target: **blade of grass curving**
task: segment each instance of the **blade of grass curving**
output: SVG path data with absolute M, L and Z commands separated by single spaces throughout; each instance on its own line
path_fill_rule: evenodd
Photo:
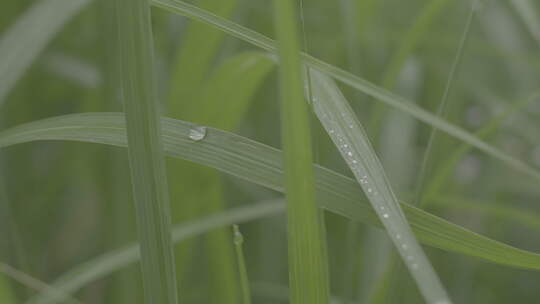
M 427 2 L 411 27 L 403 36 L 398 48 L 391 58 L 384 72 L 382 83 L 382 87 L 389 90 L 394 89 L 399 76 L 407 60 L 415 50 L 431 28 L 433 22 L 435 22 L 444 9 L 452 1 L 444 0 L 436 0 Z M 376 103 L 368 125 L 368 129 L 374 136 L 378 136 L 380 128 L 380 124 L 385 112 L 385 106 L 381 103 Z
M 128 148 L 128 155 L 130 166 L 138 232 L 141 243 L 141 266 L 145 299 L 145 303 L 165 303 L 174 304 L 178 301 L 170 226 L 170 211 L 167 181 L 165 170 L 163 148 L 161 140 L 161 122 L 158 115 L 158 106 L 155 89 L 153 58 L 153 43 L 150 19 L 150 9 L 148 0 L 118 0 L 117 4 L 120 59 L 120 70 L 123 105 L 124 103 Z
M 296 22 L 296 13 L 291 1 L 287 0 L 274 0 L 274 24 L 279 43 L 279 55 L 280 67 L 279 71 L 281 103 L 281 134 L 284 158 L 285 191 L 287 204 L 288 265 L 289 269 L 290 299 L 293 304 L 307 303 L 320 304 L 328 303 L 329 297 L 328 267 L 325 252 L 325 231 L 322 211 L 318 210 L 315 199 L 315 187 L 309 113 L 308 107 L 303 98 L 303 83 L 298 38 L 298 28 Z
M 82 302 L 74 298 L 70 295 L 61 291 L 57 290 L 49 285 L 15 268 L 10 265 L 0 262 L 0 273 L 2 273 L 14 280 L 28 287 L 37 291 L 43 292 L 47 292 L 53 294 L 58 298 L 67 303 L 76 304 L 81 304 Z M 10 301 L 2 298 L 2 294 L 0 291 L 0 300 L 4 300 L 1 302 L 6 304 L 10 303 L 15 303 L 15 301 Z
M 438 277 L 417 241 L 402 211 L 398 201 L 385 175 L 384 170 L 368 140 L 366 134 L 350 106 L 335 83 L 331 79 L 319 72 L 312 71 L 313 104 L 314 110 L 325 129 L 338 149 L 365 193 L 372 206 L 389 235 L 404 262 L 418 286 L 427 303 L 451 303 Z
M 243 250 L 243 243 L 244 239 L 242 234 L 239 229 L 238 225 L 234 224 L 233 227 L 233 242 L 235 246 L 235 250 L 237 259 L 238 271 L 241 284 L 240 284 L 242 292 L 242 304 L 251 304 L 251 294 L 248 277 Z
M 309 67 L 322 72 L 374 98 L 410 115 L 423 122 L 473 146 L 483 152 L 515 169 L 540 181 L 540 172 L 527 164 L 484 142 L 462 128 L 444 120 L 414 104 L 409 101 L 348 72 L 306 54 L 302 54 L 302 58 Z M 215 26 L 235 37 L 273 53 L 277 53 L 275 43 L 272 39 L 225 19 L 224 19 L 179 0 L 152 0 L 153 5 L 175 13 L 183 15 Z
M 57 279 L 52 286 L 58 292 L 68 293 L 73 293 L 84 286 L 93 281 L 101 278 L 130 264 L 137 262 L 140 258 L 140 253 L 138 244 L 133 244 L 123 248 L 104 254 L 77 266 Z M 251 206 L 240 207 L 216 214 L 197 219 L 174 227 L 172 236 L 175 243 L 197 236 L 217 228 L 229 226 L 235 223 L 241 223 L 265 217 L 283 213 L 285 209 L 284 203 L 280 200 L 274 200 L 255 204 Z M 27 304 L 42 304 L 57 303 L 60 298 L 56 294 L 48 293 L 41 293 L 29 300 Z
M 478 8 L 478 1 L 475 0 L 471 5 L 470 12 L 454 59 L 449 73 L 442 97 L 438 105 L 436 115 L 444 119 L 444 113 L 447 106 L 449 94 L 453 86 L 458 69 L 462 60 L 466 44 L 468 40 L 472 23 Z M 431 167 L 430 167 L 433 155 L 432 154 L 433 148 L 436 143 L 437 129 L 432 128 L 429 135 L 427 144 L 419 171 L 415 197 L 415 201 L 419 206 L 423 207 L 425 203 L 423 199 L 423 190 L 425 179 L 429 176 Z
M 162 118 L 164 149 L 169 156 L 183 159 L 202 164 L 273 190 L 283 192 L 283 177 L 282 154 L 279 150 L 234 134 L 211 128 L 207 128 L 207 137 L 195 145 L 188 135 L 194 124 L 167 118 Z M 482 236 L 407 204 L 402 203 L 401 207 L 418 239 L 424 244 L 452 252 L 468 255 L 504 265 L 530 269 L 540 270 L 540 255 L 535 253 L 518 249 Z M 6 147 L 21 143 L 48 140 L 64 140 L 97 143 L 123 147 L 127 146 L 124 116 L 120 113 L 86 113 L 61 116 L 21 125 L 0 133 L 0 147 Z M 380 227 L 381 223 L 368 202 L 362 198 L 363 194 L 357 182 L 323 167 L 315 165 L 317 198 L 319 207 L 351 219 Z
M 8 29 L 3 34 L 0 38 L 0 106 L 2 105 L 7 95 L 24 73 L 34 61 L 40 53 L 65 24 L 87 5 L 92 1 L 90 0 L 41 0 L 32 6 Z

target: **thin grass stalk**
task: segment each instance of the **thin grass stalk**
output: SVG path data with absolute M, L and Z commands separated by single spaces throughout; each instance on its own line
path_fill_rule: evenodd
M 423 40 L 431 28 L 433 24 L 451 1 L 447 0 L 435 0 L 426 3 L 419 15 L 415 18 L 415 22 L 411 27 L 404 35 L 397 50 L 392 56 L 384 72 L 382 83 L 382 87 L 389 90 L 393 90 L 400 74 L 407 60 Z M 368 130 L 378 138 L 382 121 L 386 112 L 386 107 L 381 103 L 375 103 L 368 126 Z
M 275 27 L 279 43 L 279 50 L 280 66 L 279 73 L 281 93 L 281 125 L 282 143 L 284 152 L 285 188 L 287 203 L 289 271 L 290 295 L 291 303 L 327 304 L 329 300 L 329 292 L 327 262 L 325 258 L 325 236 L 321 211 L 318 210 L 315 199 L 315 181 L 312 163 L 313 157 L 311 149 L 310 118 L 307 104 L 304 100 L 300 52 L 298 40 L 298 28 L 296 22 L 296 13 L 292 2 L 288 0 L 274 0 Z
M 449 73 L 448 75 L 443 94 L 437 108 L 436 115 L 439 117 L 444 118 L 444 113 L 446 109 L 450 92 L 453 87 L 459 67 L 463 57 L 465 49 L 470 33 L 471 27 L 476 15 L 477 9 L 478 1 L 473 1 L 460 42 Z M 431 128 L 426 149 L 419 172 L 415 197 L 415 202 L 420 206 L 424 206 L 422 193 L 424 186 L 425 180 L 429 174 L 431 161 L 432 161 L 432 152 L 435 144 L 438 131 L 436 128 Z
M 250 287 L 247 270 L 245 263 L 245 260 L 243 250 L 243 246 L 244 238 L 242 234 L 239 229 L 238 225 L 233 225 L 233 242 L 235 246 L 235 251 L 237 260 L 238 270 L 240 280 L 240 284 L 242 297 L 242 304 L 251 304 L 251 294 Z
M 130 165 L 138 231 L 141 244 L 141 266 L 145 298 L 146 303 L 176 304 L 178 300 L 171 236 L 168 189 L 164 163 L 164 156 L 161 139 L 161 126 L 159 118 L 154 76 L 153 49 L 149 4 L 147 0 L 118 0 L 117 4 L 122 94 L 123 102 L 126 114 L 126 123 L 129 163 Z

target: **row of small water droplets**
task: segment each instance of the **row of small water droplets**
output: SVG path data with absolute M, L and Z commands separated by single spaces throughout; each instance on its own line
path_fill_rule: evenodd
M 380 181 L 378 176 L 371 174 L 372 170 L 382 170 L 382 166 L 376 157 L 359 122 L 357 121 L 354 113 L 333 80 L 319 72 L 315 71 L 312 75 L 313 84 L 312 88 L 314 93 L 311 99 L 313 107 L 325 129 L 349 166 L 364 191 L 377 215 L 385 227 L 398 251 L 417 282 L 422 293 L 431 304 L 451 304 L 442 285 L 438 282 L 438 278 L 415 238 L 399 205 L 393 206 L 398 203 L 391 190 L 386 188 L 384 175 Z M 356 155 L 355 151 L 359 153 L 365 150 L 367 155 Z
M 337 124 L 334 119 L 329 118 L 325 111 L 320 114 L 327 131 L 334 142 L 335 143 L 357 179 L 365 193 L 369 196 L 372 204 L 382 222 L 388 222 L 391 216 L 389 208 L 385 204 L 384 200 L 379 194 L 375 185 L 372 184 L 360 159 L 355 153 L 349 141 L 338 130 Z M 403 237 L 400 233 L 395 233 L 389 230 L 395 240 L 396 245 L 400 251 L 405 252 L 405 262 L 409 265 L 412 270 L 418 270 L 419 266 L 416 262 L 414 256 L 408 252 L 409 246 L 405 241 Z M 353 131 L 359 127 L 343 112 L 341 118 L 349 129 Z M 393 225 L 389 223 L 386 227 L 392 227 Z M 313 103 L 317 102 L 316 98 L 313 98 Z

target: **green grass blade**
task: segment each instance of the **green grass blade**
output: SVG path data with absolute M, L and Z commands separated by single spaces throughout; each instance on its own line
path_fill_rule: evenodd
M 248 276 L 247 270 L 246 268 L 244 255 L 243 250 L 243 246 L 244 238 L 242 234 L 239 229 L 238 225 L 234 224 L 233 227 L 233 242 L 235 246 L 235 250 L 237 259 L 238 271 L 241 284 L 242 296 L 242 300 L 243 298 L 242 304 L 251 304 L 251 294 Z
M 153 58 L 153 43 L 150 19 L 150 8 L 147 0 L 119 0 L 117 3 L 122 94 L 125 111 L 129 161 L 130 165 L 138 231 L 141 242 L 141 266 L 146 303 L 163 303 L 174 304 L 178 301 L 170 226 L 170 211 L 167 182 L 161 138 L 161 122 L 158 115 L 158 102 L 155 89 Z
M 265 145 L 231 133 L 209 128 L 205 139 L 195 145 L 188 135 L 194 124 L 167 118 L 162 118 L 164 150 L 170 156 L 184 159 L 211 167 L 240 178 L 277 191 L 284 192 L 282 157 L 281 151 Z M 423 244 L 509 266 L 540 270 L 540 255 L 535 253 L 518 249 L 482 236 L 407 204 L 401 206 L 416 236 Z M 124 117 L 119 113 L 84 113 L 55 117 L 18 126 L 0 133 L 0 147 L 6 147 L 21 143 L 46 140 L 61 140 L 90 142 L 123 147 L 127 146 Z M 351 219 L 380 227 L 380 223 L 368 201 L 362 199 L 363 193 L 357 182 L 325 168 L 315 165 L 317 198 L 319 207 Z
M 65 24 L 87 5 L 92 0 L 41 0 L 28 9 L 15 23 L 0 36 L 0 106 L 2 105 L 7 95 L 49 42 L 61 29 L 64 24 Z
M 77 266 L 57 279 L 52 286 L 56 291 L 60 291 L 64 293 L 73 293 L 84 286 L 93 281 L 104 277 L 111 273 L 140 260 L 139 244 L 133 244 L 105 254 Z M 269 202 L 258 203 L 251 206 L 240 207 L 175 226 L 172 233 L 174 242 L 177 243 L 196 236 L 201 235 L 217 228 L 229 226 L 235 223 L 241 223 L 254 220 L 260 218 L 283 213 L 285 209 L 285 204 L 281 201 L 267 201 Z M 49 293 L 43 293 L 36 296 L 26 303 L 31 304 L 44 304 L 57 303 L 60 298 L 57 295 Z
M 540 172 L 522 161 L 513 157 L 490 145 L 460 127 L 450 123 L 425 110 L 413 103 L 357 76 L 306 54 L 302 54 L 303 62 L 313 69 L 321 71 L 330 76 L 398 110 L 408 114 L 423 122 L 475 147 L 494 158 L 499 160 L 518 171 L 540 180 Z M 151 0 L 155 6 L 213 25 L 229 34 L 275 54 L 276 50 L 275 43 L 272 39 L 227 20 L 200 9 L 195 6 L 176 0 Z
M 448 296 L 432 266 L 416 239 L 405 217 L 398 201 L 386 176 L 383 168 L 368 140 L 367 135 L 344 96 L 332 80 L 319 72 L 312 71 L 313 107 L 322 124 L 351 170 L 367 197 L 387 232 L 394 245 L 418 286 L 427 303 L 450 303 Z
M 274 22 L 279 44 L 279 57 L 280 65 L 279 72 L 281 99 L 281 136 L 284 158 L 285 190 L 287 205 L 288 264 L 289 268 L 290 299 L 293 304 L 307 303 L 320 304 L 328 303 L 329 297 L 328 267 L 325 252 L 325 241 L 326 237 L 322 213 L 318 210 L 315 199 L 315 186 L 313 168 L 313 159 L 308 105 L 304 100 L 303 92 L 304 82 L 302 78 L 301 62 L 298 39 L 298 28 L 295 20 L 297 16 L 292 2 L 288 0 L 274 0 Z

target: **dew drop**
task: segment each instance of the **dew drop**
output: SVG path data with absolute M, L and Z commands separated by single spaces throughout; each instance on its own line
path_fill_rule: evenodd
M 373 191 L 373 189 L 372 188 L 368 188 L 367 191 L 368 193 L 372 193 Z
M 406 250 L 408 247 L 406 244 L 402 244 L 402 247 L 401 245 L 402 249 Z
M 357 160 L 352 160 L 353 165 L 354 164 L 357 164 Z
M 349 151 L 347 154 L 349 156 L 353 156 L 353 153 Z
M 386 213 L 384 214 L 383 215 L 384 218 L 389 218 L 389 214 Z
M 189 138 L 194 141 L 199 141 L 205 138 L 207 133 L 207 127 L 203 126 L 193 126 L 189 131 Z

